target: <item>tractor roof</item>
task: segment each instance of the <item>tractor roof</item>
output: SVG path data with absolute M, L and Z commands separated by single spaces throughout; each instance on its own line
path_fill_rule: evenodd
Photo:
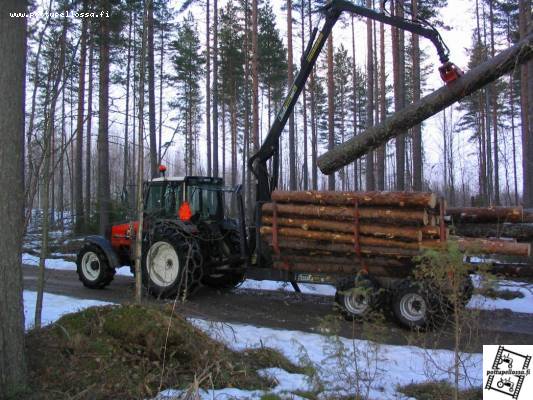
M 152 182 L 172 181 L 184 181 L 186 177 L 182 176 L 172 176 L 168 177 L 160 177 L 151 179 Z

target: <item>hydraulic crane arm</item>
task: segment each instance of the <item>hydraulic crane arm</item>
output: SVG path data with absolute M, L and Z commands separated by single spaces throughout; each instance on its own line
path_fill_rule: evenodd
M 260 202 L 270 201 L 272 191 L 277 187 L 279 167 L 279 139 L 288 120 L 322 49 L 334 26 L 343 12 L 348 12 L 378 21 L 422 36 L 430 40 L 435 46 L 442 65 L 439 69 L 444 80 L 448 82 L 456 77 L 454 66 L 448 60 L 448 49 L 442 40 L 437 30 L 420 22 L 407 20 L 396 16 L 389 15 L 364 7 L 356 5 L 346 0 L 332 0 L 317 11 L 323 14 L 325 19 L 320 32 L 315 28 L 312 33 L 306 49 L 302 57 L 300 69 L 261 147 L 248 161 L 248 166 L 257 179 L 257 185 L 256 200 Z M 272 176 L 269 175 L 267 163 L 272 158 Z

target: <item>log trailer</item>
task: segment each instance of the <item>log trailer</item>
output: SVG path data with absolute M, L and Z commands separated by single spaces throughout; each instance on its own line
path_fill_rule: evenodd
M 448 233 L 444 221 L 444 204 L 429 193 L 286 192 L 276 191 L 279 166 L 279 140 L 290 114 L 334 25 L 344 12 L 357 14 L 425 37 L 434 44 L 441 62 L 440 74 L 446 84 L 450 84 L 463 73 L 449 61 L 448 50 L 437 31 L 423 20 L 408 20 L 359 6 L 345 0 L 332 0 L 319 10 L 323 18 L 322 27 L 314 29 L 301 61 L 301 67 L 261 148 L 249 159 L 248 164 L 257 181 L 256 192 L 255 221 L 251 227 L 245 227 L 245 212 L 240 188 L 226 188 L 220 177 L 166 177 L 166 168 L 160 168 L 162 176 L 145 182 L 141 266 L 143 283 L 148 292 L 158 297 L 186 296 L 201 285 L 219 288 L 234 288 L 246 278 L 288 281 L 299 292 L 298 282 L 333 284 L 337 289 L 336 300 L 347 318 L 364 317 L 377 307 L 383 297 L 377 293 L 385 291 L 398 321 L 407 327 L 424 327 L 432 315 L 433 295 L 419 282 L 410 279 L 413 268 L 412 258 L 424 247 L 430 247 L 445 240 Z M 105 288 L 112 280 L 116 269 L 125 265 L 133 268 L 138 222 L 130 221 L 110 227 L 105 236 L 88 236 L 77 256 L 77 272 L 82 283 L 88 288 Z M 232 203 L 238 211 L 238 218 L 228 218 L 223 198 L 228 191 L 233 198 Z M 465 283 L 465 293 L 471 292 L 471 283 Z

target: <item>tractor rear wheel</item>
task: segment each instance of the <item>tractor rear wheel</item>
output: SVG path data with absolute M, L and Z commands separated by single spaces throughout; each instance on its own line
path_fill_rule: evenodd
M 101 289 L 110 284 L 113 279 L 115 274 L 115 270 L 109 266 L 109 262 L 103 250 L 98 246 L 92 243 L 88 243 L 78 252 L 77 259 L 77 272 L 80 280 L 83 284 L 85 286 L 92 289 Z
M 144 246 L 142 258 L 142 272 L 143 282 L 149 293 L 159 298 L 163 298 L 174 297 L 178 295 L 188 296 L 193 287 L 198 283 L 194 273 L 197 269 L 201 267 L 198 257 L 199 252 L 197 243 L 192 239 L 186 239 L 181 233 L 171 229 L 153 234 L 148 244 Z
M 215 271 L 210 271 L 204 275 L 202 283 L 209 287 L 219 289 L 232 289 L 239 285 L 244 280 L 245 276 L 244 270 L 238 270 L 244 267 L 241 262 L 236 262 L 218 267 Z M 240 234 L 236 231 L 228 231 L 223 239 L 219 243 L 219 250 L 222 257 L 230 257 L 240 254 Z
M 441 316 L 446 308 L 443 296 L 438 296 L 422 284 L 414 282 L 409 279 L 404 279 L 394 291 L 392 299 L 392 309 L 395 316 L 399 323 L 405 327 L 413 329 L 424 329 L 436 324 L 437 322 L 442 320 Z
M 338 283 L 335 298 L 336 302 L 341 308 L 341 312 L 347 320 L 351 320 L 368 318 L 379 306 L 379 301 L 378 284 L 368 276 L 359 275 L 354 278 L 347 278 Z

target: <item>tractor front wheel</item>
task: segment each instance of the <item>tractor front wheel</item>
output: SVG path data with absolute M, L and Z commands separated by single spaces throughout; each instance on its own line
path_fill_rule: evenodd
M 92 243 L 88 243 L 80 250 L 77 256 L 77 272 L 80 280 L 83 284 L 85 286 L 92 289 L 101 289 L 110 284 L 113 279 L 115 274 L 115 270 L 109 266 L 108 260 L 105 254 L 100 247 Z

